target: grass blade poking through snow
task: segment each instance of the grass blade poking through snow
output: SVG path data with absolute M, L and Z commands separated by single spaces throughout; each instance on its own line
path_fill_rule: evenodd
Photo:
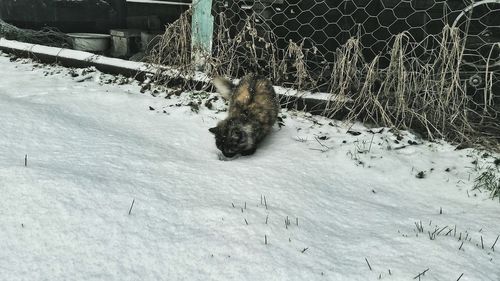
M 419 281 L 420 279 L 420 277 L 424 275 L 425 275 L 425 274 L 429 269 L 428 267 L 427 269 L 420 273 L 412 279 L 417 279 L 417 277 Z
M 497 197 L 500 201 L 500 176 L 498 168 L 490 166 L 486 168 L 486 171 L 482 172 L 474 181 L 474 185 L 473 190 L 486 190 L 490 192 L 490 197 L 493 199 Z
M 499 234 L 496 239 L 491 248 L 493 251 L 495 250 L 495 246 L 500 236 Z
M 129 215 L 131 215 L 131 212 L 135 202 L 135 199 L 133 199 L 133 200 L 130 207 L 128 214 Z
M 369 262 L 365 256 L 365 260 L 370 270 L 371 272 L 372 270 L 372 268 Z

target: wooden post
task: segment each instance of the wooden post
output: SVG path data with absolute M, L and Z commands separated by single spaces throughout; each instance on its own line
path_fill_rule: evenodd
M 191 45 L 192 51 L 192 58 L 197 70 L 204 70 L 206 67 L 206 58 L 210 56 L 212 51 L 213 28 L 214 20 L 213 16 L 211 15 L 212 5 L 212 0 L 194 0 L 192 6 L 192 41 Z

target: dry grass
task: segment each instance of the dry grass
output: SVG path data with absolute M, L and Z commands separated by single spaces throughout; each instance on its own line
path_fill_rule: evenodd
M 448 27 L 443 30 L 441 43 L 433 64 L 424 64 L 417 61 L 411 64 L 408 63 L 408 58 L 414 58 L 413 49 L 410 43 L 414 41 L 406 32 L 395 36 L 391 51 L 389 67 L 380 70 L 377 56 L 370 64 L 364 64 L 365 68 L 363 72 L 366 78 L 358 91 L 349 95 L 355 100 L 348 116 L 352 119 L 358 119 L 396 128 L 407 129 L 415 129 L 424 134 L 430 139 L 445 138 L 460 142 L 464 141 L 473 131 L 467 116 L 467 97 L 460 84 L 459 69 L 463 48 L 459 43 L 459 39 L 456 31 Z
M 498 198 L 500 201 L 500 172 L 497 166 L 488 166 L 474 181 L 474 185 L 473 190 L 477 189 L 483 191 L 490 192 L 490 197 L 493 199 Z
M 157 67 L 154 77 L 151 79 L 157 84 L 167 84 L 171 80 L 176 80 L 181 76 L 193 73 L 191 61 L 191 10 L 188 10 L 180 16 L 180 18 L 166 27 L 166 31 L 161 35 L 158 41 L 146 58 L 147 61 L 157 66 L 166 66 L 174 68 L 177 71 L 173 72 L 169 71 L 170 75 L 164 75 L 164 72 L 169 70 L 162 67 Z

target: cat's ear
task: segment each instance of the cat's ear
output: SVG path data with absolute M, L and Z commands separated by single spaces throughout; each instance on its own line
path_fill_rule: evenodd
M 220 77 L 218 77 L 213 80 L 213 84 L 224 99 L 229 100 L 230 97 L 233 89 L 233 85 L 232 84 L 228 79 Z
M 218 131 L 219 133 L 219 128 L 217 127 L 212 127 L 214 128 L 209 128 L 209 132 L 210 132 L 215 135 L 217 135 Z

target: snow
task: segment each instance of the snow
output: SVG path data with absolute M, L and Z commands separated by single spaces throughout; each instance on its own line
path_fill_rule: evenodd
M 427 142 L 408 132 L 401 132 L 403 139 L 396 143 L 396 135 L 387 128 L 368 128 L 361 124 L 347 124 L 304 113 L 283 110 L 285 127 L 275 129 L 254 155 L 229 161 L 219 161 L 213 137 L 207 130 L 225 116 L 224 105 L 218 100 L 211 111 L 203 104 L 216 95 L 207 93 L 172 95 L 161 92 L 156 97 L 140 93 L 141 86 L 125 78 L 100 73 L 92 69 L 76 70 L 44 65 L 23 59 L 12 61 L 4 54 L 0 59 L 0 192 L 2 196 L 0 207 L 0 275 L 2 280 L 409 280 L 426 270 L 421 280 L 456 280 L 463 273 L 461 280 L 500 280 L 500 243 L 491 248 L 500 231 L 500 203 L 472 188 L 474 178 L 499 155 L 487 156 L 484 151 L 468 149 L 460 150 L 445 142 Z M 423 179 L 415 177 L 421 170 L 426 173 Z M 193 106 L 199 99 L 200 107 Z

